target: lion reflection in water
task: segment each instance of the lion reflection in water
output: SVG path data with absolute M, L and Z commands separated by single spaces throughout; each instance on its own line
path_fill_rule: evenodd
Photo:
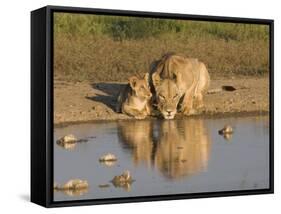
M 136 166 L 143 162 L 148 168 L 152 166 L 156 168 L 166 177 L 171 179 L 175 179 L 195 174 L 207 169 L 211 144 L 207 131 L 202 120 L 196 119 L 190 119 L 186 120 L 156 121 L 119 121 L 119 135 L 120 141 L 124 143 L 127 147 L 131 149 L 134 163 Z
M 148 121 L 143 120 L 139 121 L 119 121 L 118 124 L 119 133 L 119 137 L 125 144 L 128 148 L 132 149 L 133 153 L 133 160 L 135 165 L 138 165 L 143 162 L 144 163 L 149 167 L 150 167 L 152 162 L 151 159 L 153 147 L 153 128 L 152 130 L 153 123 L 152 121 Z

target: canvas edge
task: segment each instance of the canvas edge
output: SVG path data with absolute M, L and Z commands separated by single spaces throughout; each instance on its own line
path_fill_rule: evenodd
M 47 191 L 46 184 L 46 177 L 47 173 L 46 169 L 47 165 L 46 158 L 47 157 L 46 152 L 47 145 L 46 138 L 46 124 L 45 117 L 47 112 L 45 87 L 46 75 L 46 27 L 46 8 L 42 8 L 31 12 L 31 82 L 31 145 L 30 157 L 31 161 L 31 174 L 30 195 L 31 193 L 30 201 L 43 206 L 46 206 Z

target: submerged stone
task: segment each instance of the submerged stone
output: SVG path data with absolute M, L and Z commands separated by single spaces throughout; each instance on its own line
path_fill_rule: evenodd
M 110 153 L 106 154 L 101 157 L 100 157 L 99 161 L 102 162 L 110 162 L 117 161 L 117 157 L 113 154 Z
M 114 185 L 118 186 L 122 186 L 124 184 L 128 183 L 132 183 L 133 181 L 132 177 L 131 176 L 129 171 L 127 170 L 125 171 L 120 175 L 114 177 L 112 181 Z
M 114 186 L 114 187 L 118 188 L 122 188 L 126 191 L 129 192 L 131 189 L 131 185 L 133 182 L 134 181 L 131 176 L 129 171 L 127 170 L 125 171 L 120 175 L 114 177 L 112 181 L 112 182 Z
M 64 184 L 63 189 L 77 189 L 75 190 L 82 189 L 87 189 L 89 186 L 87 181 L 86 180 L 74 179 L 73 180 L 69 180 L 68 182 Z
M 233 128 L 229 125 L 225 125 L 223 129 L 219 130 L 218 133 L 223 136 L 225 140 L 231 140 L 233 132 Z
M 70 180 L 62 186 L 61 186 L 56 183 L 54 183 L 53 187 L 55 191 L 60 191 L 66 194 L 66 195 L 73 196 L 77 196 L 82 195 L 87 192 L 88 192 L 89 185 L 87 181 L 85 180 L 75 179 L 71 179 L 73 180 Z
M 225 125 L 224 128 L 223 128 L 217 132 L 221 135 L 228 134 L 232 134 L 233 132 L 233 128 L 229 125 Z
M 108 184 L 101 184 L 100 183 L 99 188 L 107 188 L 111 186 Z
M 58 145 L 66 149 L 71 149 L 75 147 L 76 145 L 77 140 L 75 136 L 71 134 L 67 135 L 66 135 L 62 137 L 56 141 L 57 145 Z

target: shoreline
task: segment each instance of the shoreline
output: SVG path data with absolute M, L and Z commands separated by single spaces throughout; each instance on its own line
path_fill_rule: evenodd
M 269 117 L 271 112 L 267 111 L 255 111 L 249 112 L 243 111 L 245 112 L 220 112 L 212 114 L 201 114 L 188 116 L 184 116 L 178 115 L 173 119 L 171 120 L 191 119 L 216 119 L 227 118 L 231 118 L 258 117 Z M 166 120 L 162 118 L 153 117 L 149 117 L 145 119 L 141 120 L 137 120 L 131 117 L 128 118 L 124 119 L 123 119 L 93 120 L 75 121 L 71 121 L 59 123 L 54 123 L 53 126 L 55 128 L 61 128 L 73 125 L 85 124 L 96 123 L 108 123 L 120 121 L 131 121 L 156 120 Z
M 82 82 L 76 83 L 54 80 L 54 127 L 63 126 L 72 124 L 113 121 L 124 120 L 134 120 L 136 119 L 120 113 L 116 113 L 115 109 L 118 93 L 126 83 L 122 82 L 95 82 L 97 83 Z M 199 115 L 183 116 L 182 118 L 208 118 L 235 117 L 257 115 L 269 115 L 270 111 L 269 106 L 269 78 L 265 77 L 257 78 L 246 78 L 236 77 L 238 78 L 227 79 L 211 80 L 210 90 L 224 87 L 225 86 L 231 86 L 236 90 L 230 91 L 224 91 L 224 90 L 214 93 L 209 93 L 204 96 L 204 100 L 205 106 Z M 147 117 L 151 120 L 162 118 L 151 117 Z M 180 118 L 182 114 L 178 114 L 175 119 Z

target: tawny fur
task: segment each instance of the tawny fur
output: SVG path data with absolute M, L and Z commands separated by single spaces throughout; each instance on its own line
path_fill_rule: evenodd
M 146 117 L 151 114 L 151 106 L 150 108 L 151 103 L 150 102 L 152 95 L 149 88 L 148 79 L 149 74 L 147 73 L 144 77 L 143 79 L 140 79 L 135 76 L 129 78 L 129 82 L 121 93 L 119 94 L 118 99 L 116 111 L 124 113 L 137 119 L 143 119 Z
M 153 99 L 164 118 L 169 119 L 173 119 L 178 108 L 180 112 L 186 115 L 190 115 L 195 113 L 199 109 L 203 107 L 203 95 L 206 93 L 210 83 L 210 78 L 209 74 L 205 65 L 197 59 L 184 57 L 184 56 L 172 54 L 167 54 L 160 59 L 155 65 L 150 72 L 154 95 Z

